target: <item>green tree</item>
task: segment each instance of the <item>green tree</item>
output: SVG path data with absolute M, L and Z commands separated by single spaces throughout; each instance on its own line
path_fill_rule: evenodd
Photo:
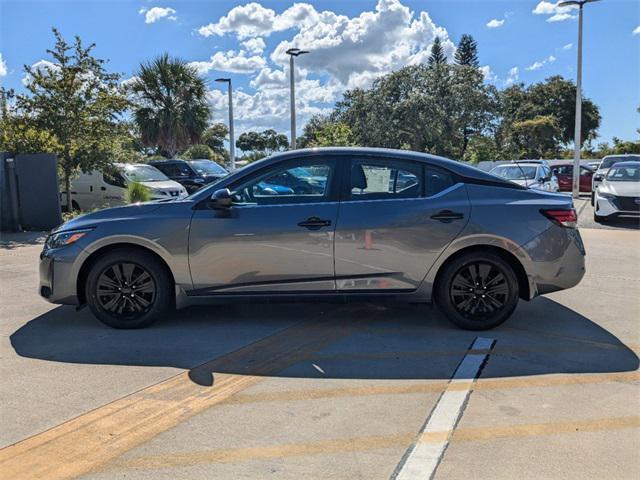
M 514 123 L 512 129 L 512 140 L 517 151 L 517 156 L 522 159 L 529 158 L 546 158 L 555 157 L 557 152 L 557 146 L 562 134 L 562 130 L 558 123 L 557 119 L 551 115 L 537 116 L 530 120 L 519 121 Z
M 269 129 L 264 131 L 260 134 L 263 138 L 265 151 L 269 153 L 286 150 L 289 144 L 288 139 L 286 135 L 277 133 L 274 129 Z
M 208 145 L 202 144 L 196 144 L 191 147 L 181 154 L 180 158 L 193 160 L 198 159 L 208 159 L 212 160 L 214 159 L 219 160 L 220 156 L 215 153 Z
M 180 59 L 171 57 L 166 53 L 149 62 L 141 64 L 135 78 L 129 85 L 132 96 L 134 117 L 140 131 L 143 144 L 149 147 L 159 147 L 160 153 L 171 159 L 180 151 L 199 142 L 209 120 L 210 112 L 206 97 L 206 81 L 198 74 L 196 69 Z
M 355 145 L 353 141 L 351 130 L 347 124 L 340 122 L 331 122 L 325 124 L 317 133 L 316 140 L 311 146 L 323 147 L 334 146 L 351 146 Z
M 236 147 L 245 152 L 263 152 L 266 150 L 265 139 L 259 132 L 253 131 L 241 133 L 236 142 Z
M 53 29 L 55 44 L 52 50 L 46 50 L 52 57 L 52 63 L 41 68 L 24 67 L 27 75 L 26 88 L 28 93 L 16 97 L 16 114 L 27 127 L 38 130 L 40 136 L 45 135 L 56 145 L 49 148 L 56 150 L 67 196 L 67 205 L 71 205 L 70 194 L 70 179 L 78 170 L 89 171 L 111 163 L 111 155 L 118 145 L 124 132 L 121 124 L 117 121 L 129 104 L 121 91 L 119 83 L 120 75 L 107 72 L 104 67 L 105 61 L 94 57 L 92 51 L 95 45 L 84 46 L 76 35 L 73 45 L 68 44 L 57 30 Z
M 216 123 L 206 128 L 202 135 L 202 142 L 215 152 L 223 156 L 226 152 L 224 145 L 224 143 L 229 134 L 228 127 L 222 123 Z
M 439 65 L 443 65 L 447 63 L 447 61 L 439 36 L 436 36 L 433 42 L 430 55 L 428 59 L 428 65 L 430 66 Z
M 479 65 L 477 47 L 477 43 L 470 34 L 463 34 L 457 47 L 454 59 L 456 64 L 474 67 L 478 67 Z

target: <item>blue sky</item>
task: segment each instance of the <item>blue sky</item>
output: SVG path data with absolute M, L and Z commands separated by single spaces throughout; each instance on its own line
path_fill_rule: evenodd
M 226 121 L 226 93 L 212 80 L 222 75 L 233 78 L 237 130 L 273 128 L 288 134 L 288 69 L 284 50 L 292 45 L 312 51 L 299 59 L 297 73 L 299 129 L 312 114 L 329 110 L 345 89 L 357 86 L 366 87 L 376 77 L 407 64 L 419 62 L 425 59 L 435 34 L 443 38 L 450 54 L 462 33 L 470 33 L 478 41 L 480 61 L 486 72 L 486 81 L 501 87 L 513 82 L 532 83 L 556 74 L 575 79 L 577 24 L 574 11 L 557 7 L 553 1 L 408 0 L 278 1 L 239 2 L 228 0 L 188 1 L 164 0 L 58 1 L 0 0 L 0 84 L 22 90 L 23 65 L 51 59 L 45 52 L 54 43 L 50 28 L 56 26 L 69 40 L 73 34 L 96 44 L 95 55 L 109 60 L 108 69 L 122 73 L 125 79 L 133 76 L 139 63 L 166 51 L 194 63 L 210 82 L 210 99 L 216 121 Z M 599 140 L 636 139 L 640 118 L 635 109 L 640 105 L 640 3 L 636 0 L 605 0 L 585 6 L 583 88 L 586 95 L 598 104 L 603 118 Z

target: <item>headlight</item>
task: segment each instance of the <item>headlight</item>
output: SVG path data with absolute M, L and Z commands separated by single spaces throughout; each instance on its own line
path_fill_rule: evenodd
M 50 235 L 47 239 L 44 246 L 48 249 L 55 249 L 70 245 L 76 242 L 82 238 L 93 229 L 89 228 L 87 229 L 82 229 L 66 231 L 55 233 Z
M 593 180 L 596 181 L 602 181 L 603 179 L 603 175 L 599 174 L 595 175 L 594 174 Z
M 598 196 L 605 199 L 610 200 L 615 200 L 616 198 L 616 196 L 612 194 L 600 191 L 598 191 Z

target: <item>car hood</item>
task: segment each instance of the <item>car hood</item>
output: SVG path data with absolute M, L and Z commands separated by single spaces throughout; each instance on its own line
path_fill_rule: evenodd
M 151 189 L 160 190 L 182 190 L 183 188 L 179 183 L 172 180 L 168 180 L 164 181 L 138 182 Z
M 523 179 L 519 180 L 509 180 L 512 182 L 525 187 L 531 188 L 535 188 L 539 186 L 538 182 L 534 180 L 526 180 Z
M 628 182 L 610 182 L 605 180 L 605 181 L 599 188 L 600 191 L 604 193 L 610 193 L 616 196 L 631 197 L 640 197 L 640 182 L 636 182 L 632 181 Z
M 156 202 L 148 202 L 137 204 L 110 208 L 94 211 L 77 217 L 64 223 L 55 229 L 53 232 L 72 230 L 96 226 L 101 223 L 118 220 L 134 219 L 155 211 L 162 207 L 166 203 Z

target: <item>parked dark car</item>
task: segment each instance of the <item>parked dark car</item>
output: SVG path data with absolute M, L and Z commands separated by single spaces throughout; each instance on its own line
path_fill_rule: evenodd
M 153 166 L 161 171 L 172 180 L 176 181 L 184 186 L 190 194 L 204 186 L 228 175 L 228 172 L 214 161 L 205 159 L 199 160 L 187 160 L 173 159 L 171 160 L 161 160 L 148 162 Z
M 572 191 L 573 175 L 573 165 L 570 161 L 565 163 L 557 164 L 552 166 L 552 172 L 557 176 L 559 187 L 559 191 Z M 591 192 L 592 184 L 592 178 L 595 171 L 591 168 L 583 165 L 580 168 L 580 192 Z

